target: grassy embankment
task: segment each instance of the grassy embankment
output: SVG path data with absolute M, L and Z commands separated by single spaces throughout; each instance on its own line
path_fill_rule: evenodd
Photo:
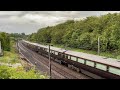
M 1 62 L 0 69 L 0 79 L 45 79 L 49 77 L 47 75 L 43 75 L 38 71 L 36 71 L 33 67 L 31 70 L 27 71 L 22 67 L 24 66 L 12 67 L 8 67 L 10 66 L 6 64 L 10 64 L 14 65 L 16 63 L 20 63 L 20 59 L 18 54 L 16 53 L 15 46 L 15 42 L 13 41 L 11 41 L 11 50 L 9 51 L 4 51 L 4 56 L 1 56 L 0 59 L 0 64 Z M 3 65 L 4 64 L 6 65 Z

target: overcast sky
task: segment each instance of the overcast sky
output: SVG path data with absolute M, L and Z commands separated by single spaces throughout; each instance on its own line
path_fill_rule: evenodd
M 21 33 L 23 32 L 27 34 L 30 34 L 37 31 L 39 28 L 43 28 L 44 27 L 58 24 L 67 21 L 65 20 L 70 20 L 72 19 L 77 20 L 82 19 L 89 16 L 97 16 L 109 13 L 113 13 L 117 12 L 119 13 L 120 11 L 0 11 L 0 31 L 3 31 L 9 33 Z

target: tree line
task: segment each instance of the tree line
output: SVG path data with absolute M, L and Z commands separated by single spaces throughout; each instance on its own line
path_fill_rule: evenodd
M 9 34 L 4 32 L 0 32 L 0 36 L 1 46 L 3 50 L 10 51 L 10 35 Z
M 25 33 L 19 33 L 21 34 L 17 33 L 11 33 L 11 34 L 4 32 L 0 32 L 0 36 L 1 46 L 4 51 L 10 51 L 11 48 L 10 41 L 13 40 L 15 41 L 20 38 L 24 38 L 25 40 L 26 36 Z
M 55 26 L 50 26 L 43 28 L 39 29 L 37 33 L 33 33 L 29 35 L 27 39 L 30 41 L 36 42 L 39 43 L 48 43 L 64 45 L 68 47 L 77 48 L 88 50 L 92 50 L 97 51 L 97 45 L 98 36 L 100 39 L 100 50 L 105 52 L 108 51 L 119 51 L 120 49 L 120 15 L 119 13 L 109 14 L 103 15 L 96 17 L 98 16 L 94 16 L 86 17 L 85 19 L 77 21 L 71 20 L 69 20 L 64 23 L 59 24 Z
M 11 33 L 10 36 L 13 40 L 22 39 L 24 39 L 28 36 L 24 33 Z

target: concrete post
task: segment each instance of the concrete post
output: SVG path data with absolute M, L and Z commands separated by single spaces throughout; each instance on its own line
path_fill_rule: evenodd
M 50 52 L 50 44 L 49 46 L 49 53 L 48 51 L 49 57 L 49 68 L 50 80 L 51 78 L 51 63 Z
M 98 55 L 100 55 L 100 40 L 98 36 Z
M 0 43 L 0 54 L 2 54 L 1 44 L 1 40 Z

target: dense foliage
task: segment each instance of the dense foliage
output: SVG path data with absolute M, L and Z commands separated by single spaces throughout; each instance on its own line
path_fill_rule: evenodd
M 4 32 L 0 32 L 0 37 L 1 45 L 3 49 L 4 50 L 9 51 L 10 49 L 10 38 L 9 34 L 8 34 Z
M 26 72 L 22 67 L 12 68 L 13 67 L 4 66 L 0 66 L 0 79 L 44 79 L 48 77 L 46 76 L 44 76 L 39 73 L 40 72 L 37 72 L 33 69 L 30 70 Z
M 116 13 L 112 14 L 103 15 L 98 17 L 94 16 L 88 17 L 87 18 L 83 20 L 77 21 L 70 20 L 64 23 L 54 26 L 44 28 L 40 29 L 39 29 L 37 33 L 32 33 L 34 34 L 29 35 L 28 40 L 33 41 L 39 43 L 46 43 L 59 44 L 66 45 L 68 47 L 78 48 L 82 49 L 91 50 L 97 51 L 97 40 L 99 36 L 100 38 L 100 45 L 101 51 L 119 51 L 120 49 L 120 14 Z

